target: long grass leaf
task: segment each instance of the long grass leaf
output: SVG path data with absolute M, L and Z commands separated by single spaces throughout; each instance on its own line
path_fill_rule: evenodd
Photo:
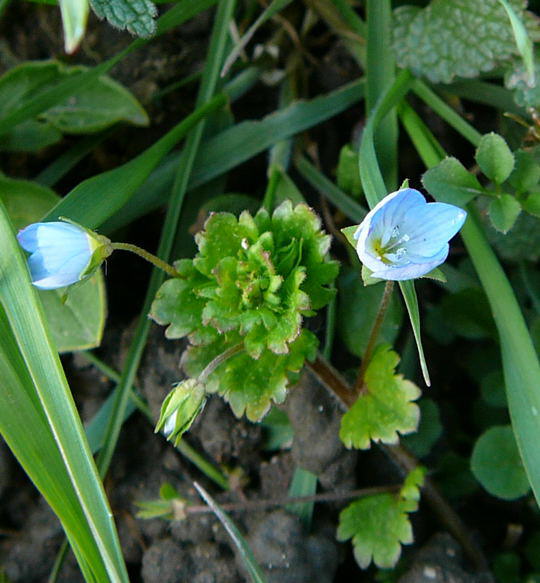
M 540 505 L 540 451 L 537 445 L 540 434 L 540 365 L 538 357 L 514 292 L 500 264 L 486 239 L 477 217 L 475 208 L 470 204 L 468 208 L 469 217 L 462 230 L 461 235 L 488 299 L 499 334 L 507 397 L 513 428 L 526 471 L 537 501 Z M 429 149 L 428 144 L 435 139 L 432 135 L 429 140 L 412 140 L 416 144 L 423 144 L 423 149 L 419 153 L 428 167 L 433 166 L 442 160 L 436 149 Z M 429 129 L 423 124 L 418 124 L 416 128 L 411 125 L 407 130 L 429 133 Z
M 241 122 L 203 143 L 196 158 L 194 168 L 189 181 L 189 190 L 207 183 L 279 142 L 318 124 L 338 114 L 363 98 L 364 81 L 360 80 L 342 87 L 337 90 L 309 101 L 298 100 L 288 107 L 269 115 L 261 120 Z M 103 232 L 110 232 L 126 224 L 165 203 L 168 197 L 179 158 L 183 154 L 170 156 L 148 179 L 119 213 L 104 225 Z M 114 196 L 113 192 L 106 191 L 108 196 Z
M 252 583 L 265 583 L 266 579 L 251 550 L 248 544 L 235 524 L 206 491 L 205 489 L 196 482 L 193 483 L 199 494 L 212 510 L 227 531 L 236 547 L 251 579 Z
M 111 581 L 128 581 L 112 517 L 74 404 L 35 289 L 31 284 L 24 256 L 16 240 L 4 207 L 0 203 L 0 247 L 3 251 L 0 257 L 0 299 L 11 334 L 1 338 L 5 351 L 14 343 L 21 354 L 17 366 L 20 375 L 29 380 L 36 415 L 45 421 L 53 439 L 49 441 L 49 449 L 54 448 L 61 456 L 65 472 L 70 482 L 71 490 L 81 508 L 84 525 L 88 526 L 92 540 L 85 543 L 86 547 L 96 546 L 101 561 Z M 39 463 L 35 461 L 26 467 L 30 474 L 42 471 Z M 83 545 L 71 536 L 81 559 Z M 19 432 L 32 430 L 32 426 L 20 425 Z M 85 533 L 81 524 L 81 539 L 85 540 Z M 22 447 L 21 455 L 28 455 Z

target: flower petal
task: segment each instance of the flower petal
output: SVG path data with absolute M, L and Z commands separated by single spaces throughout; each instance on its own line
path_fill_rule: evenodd
M 422 207 L 417 208 L 403 219 L 400 225 L 400 231 L 409 237 L 406 246 L 408 254 L 429 258 L 437 253 L 459 230 L 465 221 L 467 214 L 463 209 L 444 203 L 430 203 Z
M 412 262 L 406 265 L 397 267 L 387 266 L 384 269 L 373 272 L 372 276 L 381 279 L 399 281 L 413 279 L 424 276 L 444 262 L 449 252 L 449 246 L 447 243 L 440 252 L 428 261 L 421 263 L 414 263 Z

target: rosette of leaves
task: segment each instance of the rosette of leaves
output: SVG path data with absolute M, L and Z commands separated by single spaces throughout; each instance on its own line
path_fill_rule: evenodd
M 271 214 L 262 208 L 254 217 L 245 210 L 238 218 L 228 213 L 215 213 L 208 218 L 203 231 L 196 235 L 198 252 L 193 260 L 181 260 L 174 264 L 180 276 L 166 281 L 157 293 L 151 312 L 152 319 L 167 327 L 166 336 L 171 339 L 188 337 L 191 345 L 183 355 L 183 365 L 189 376 L 197 376 L 215 359 L 240 344 L 244 349 L 222 363 L 207 377 L 206 391 L 218 393 L 228 401 L 237 417 L 245 413 L 250 420 L 258 420 L 267 412 L 272 402 L 282 402 L 294 374 L 301 370 L 306 358 L 313 358 L 317 347 L 317 339 L 311 332 L 302 329 L 303 319 L 328 303 L 334 294 L 332 284 L 338 272 L 337 262 L 330 260 L 328 255 L 330 237 L 322 232 L 320 220 L 307 205 L 285 201 Z

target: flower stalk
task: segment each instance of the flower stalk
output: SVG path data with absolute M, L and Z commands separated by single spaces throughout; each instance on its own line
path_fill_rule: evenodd
M 111 243 L 111 248 L 114 250 L 122 250 L 131 252 L 141 257 L 166 273 L 172 277 L 182 277 L 175 268 L 155 255 L 133 244 L 127 243 Z
M 363 391 L 365 387 L 364 379 L 366 371 L 374 351 L 383 321 L 388 308 L 394 287 L 394 282 L 389 279 L 386 283 L 376 316 L 373 324 L 358 374 L 354 388 L 355 395 L 359 396 Z

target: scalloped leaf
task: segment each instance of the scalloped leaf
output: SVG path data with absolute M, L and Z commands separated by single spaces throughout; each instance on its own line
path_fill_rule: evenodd
M 218 366 L 214 372 L 209 375 L 206 385 L 207 392 L 216 392 L 228 402 L 237 418 L 244 414 L 252 421 L 258 421 L 267 413 L 273 403 L 281 403 L 285 399 L 288 387 L 292 379 L 291 374 L 299 372 L 307 359 L 314 359 L 319 341 L 310 331 L 303 330 L 297 339 L 289 345 L 289 352 L 280 356 L 268 350 L 263 351 L 258 359 L 254 359 L 246 352 L 239 353 Z M 239 343 L 242 339 L 237 333 L 231 332 L 220 336 L 214 343 L 203 346 L 191 346 L 183 355 L 182 364 L 187 374 L 192 377 L 198 376 L 211 361 L 226 350 Z
M 489 71 L 513 57 L 518 51 L 509 18 L 502 4 L 497 0 L 433 0 L 428 6 L 422 9 L 414 6 L 403 6 L 394 11 L 393 43 L 398 64 L 402 67 L 411 69 L 416 75 L 426 77 L 433 83 L 449 83 L 456 77 L 472 78 L 483 72 Z M 509 0 L 518 18 L 522 18 L 526 2 L 522 0 Z
M 365 389 L 352 406 L 344 415 L 341 422 L 340 437 L 347 448 L 370 449 L 370 441 L 379 441 L 385 443 L 398 443 L 398 433 L 405 434 L 410 433 L 416 430 L 419 422 L 419 406 L 413 402 L 421 395 L 420 389 L 413 383 L 404 379 L 402 375 L 395 375 L 394 371 L 399 361 L 399 356 L 387 346 L 381 346 L 374 354 L 365 374 Z
M 419 487 L 423 482 L 425 472 L 423 468 L 417 467 L 408 475 L 402 488 L 397 495 L 388 493 L 368 496 L 354 502 L 344 509 L 340 514 L 337 535 L 338 540 L 343 541 L 352 538 L 355 559 L 361 568 L 366 569 L 372 561 L 381 568 L 393 568 L 401 555 L 401 544 L 409 544 L 413 542 L 413 533 L 408 513 L 416 510 L 420 494 Z
M 152 36 L 156 30 L 156 25 L 155 18 L 157 15 L 157 9 L 153 2 L 149 0 L 90 0 L 90 5 L 97 16 L 101 19 L 106 19 L 112 26 L 121 30 L 126 30 L 135 35 L 145 38 Z

